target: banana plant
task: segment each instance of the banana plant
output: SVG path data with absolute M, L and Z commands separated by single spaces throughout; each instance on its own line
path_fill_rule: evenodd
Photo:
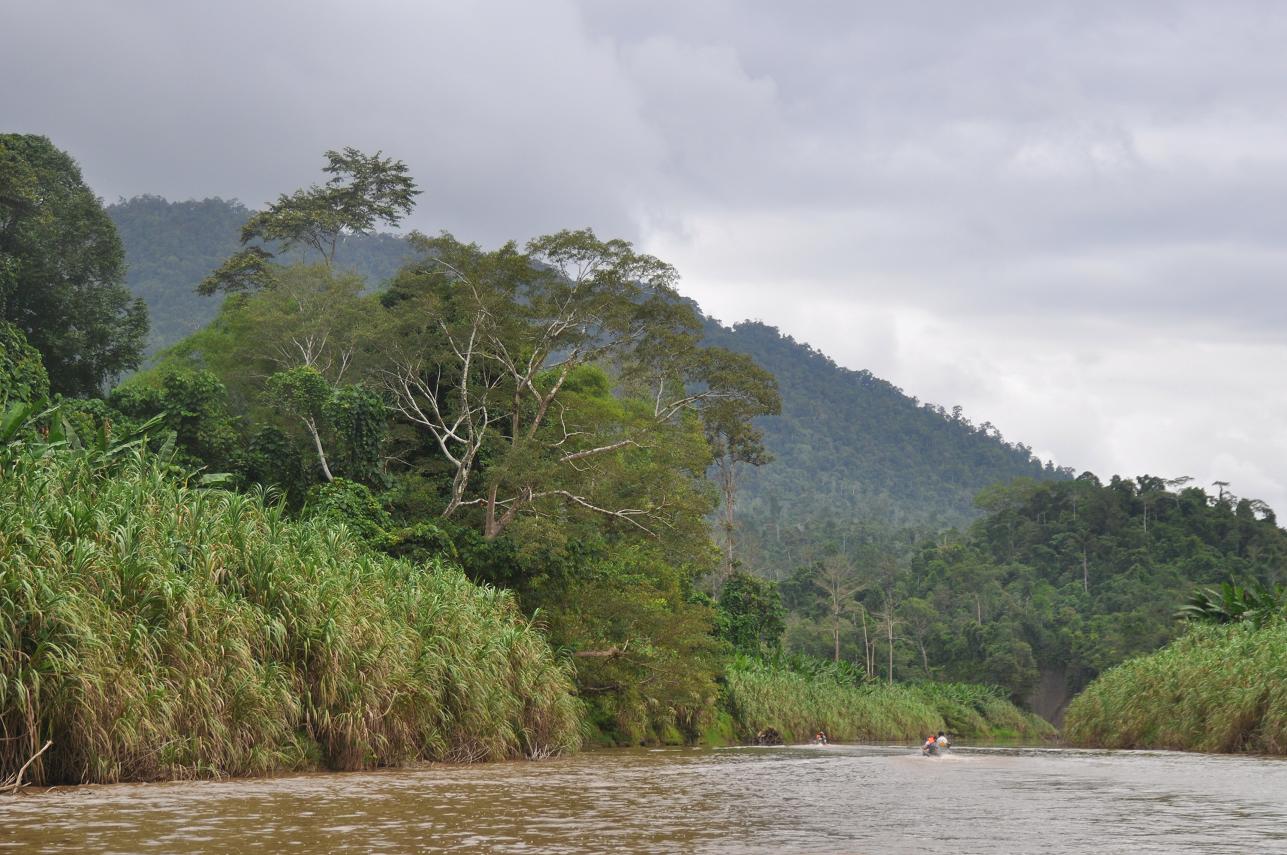
M 76 431 L 59 404 L 49 405 L 46 400 L 26 402 L 15 402 L 0 413 L 0 450 L 20 446 L 47 448 L 64 447 L 75 450 L 85 450 L 103 457 L 112 457 L 145 443 L 161 424 L 164 417 L 156 416 L 133 428 L 121 437 L 112 436 L 108 420 L 101 421 L 84 438 Z M 162 442 L 159 453 L 167 460 L 173 448 L 173 436 Z M 31 429 L 32 435 L 29 439 L 23 435 L 24 429 Z
M 1174 614 L 1177 619 L 1210 624 L 1224 624 L 1249 621 L 1257 628 L 1269 620 L 1287 614 L 1287 589 L 1280 585 L 1273 586 L 1251 585 L 1244 587 L 1231 580 L 1222 583 L 1219 588 L 1204 588 L 1195 590 L 1186 601 Z

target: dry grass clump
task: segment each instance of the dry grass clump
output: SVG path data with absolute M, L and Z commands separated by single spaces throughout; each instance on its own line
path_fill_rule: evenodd
M 360 769 L 422 759 L 469 761 L 558 753 L 580 745 L 581 715 L 568 666 L 554 657 L 543 635 L 524 618 L 507 592 L 471 584 L 457 568 L 415 565 L 370 552 L 331 519 L 294 520 L 268 498 L 188 485 L 160 460 L 136 448 L 114 456 L 46 447 L 0 456 L 0 781 L 10 777 L 49 739 L 54 746 L 26 771 L 31 783 L 96 782 L 264 773 L 314 767 Z
M 1196 627 L 1176 641 L 1153 654 L 1128 661 L 1104 673 L 1070 704 L 1066 717 L 1065 736 L 1072 744 L 1117 748 L 1162 748 L 1217 752 L 1242 751 L 1287 754 L 1287 620 L 1279 619 L 1258 629 L 1250 622 Z

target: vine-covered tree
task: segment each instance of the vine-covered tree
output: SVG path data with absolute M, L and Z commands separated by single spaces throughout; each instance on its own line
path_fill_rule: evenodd
M 778 415 L 781 411 L 781 401 L 775 378 L 749 356 L 717 348 L 705 348 L 700 358 L 707 362 L 703 372 L 717 387 L 740 390 L 737 394 L 720 395 L 709 403 L 703 413 L 706 436 L 714 458 L 717 483 L 722 494 L 721 523 L 724 545 L 724 575 L 733 574 L 736 564 L 736 522 L 735 513 L 739 471 L 744 466 L 763 466 L 774 458 L 765 446 L 763 430 L 753 421 L 756 417 Z
M 21 330 L 9 322 L 0 321 L 0 409 L 10 403 L 39 401 L 47 397 L 49 392 L 49 382 L 38 351 L 29 345 Z
M 779 650 L 785 627 L 786 613 L 778 587 L 769 580 L 736 571 L 724 581 L 718 600 L 717 628 L 720 635 L 738 651 L 749 656 L 771 655 Z

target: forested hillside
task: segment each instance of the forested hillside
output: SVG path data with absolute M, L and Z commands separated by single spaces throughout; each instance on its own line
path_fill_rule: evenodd
M 772 576 L 820 553 L 823 543 L 872 536 L 873 529 L 935 531 L 964 524 L 979 515 L 973 499 L 983 487 L 1021 477 L 1056 480 L 1071 477 L 1072 472 L 1037 460 L 1026 445 L 1006 442 L 990 423 L 974 425 L 959 412 L 922 402 L 869 372 L 844 369 L 824 354 L 763 323 L 745 322 L 728 329 L 709 322 L 707 341 L 750 356 L 777 378 L 782 404 L 781 415 L 757 419 L 773 461 L 766 466 L 742 468 L 737 501 L 742 558 L 754 570 Z
M 1075 480 L 1041 483 L 1026 479 L 984 490 L 979 503 L 988 513 L 963 532 L 947 532 L 910 549 L 904 544 L 854 544 L 798 570 L 779 585 L 790 614 L 786 639 L 789 649 L 865 662 L 872 673 L 981 681 L 1007 687 L 1016 698 L 1026 698 L 1043 714 L 1057 718 L 1067 700 L 1105 669 L 1170 642 L 1184 630 L 1174 615 L 1195 588 L 1231 579 L 1270 586 L 1287 581 L 1287 537 L 1268 508 L 1261 503 L 1158 478 L 1112 479 L 1105 484 L 1087 472 Z
M 224 295 L 199 296 L 196 286 L 238 248 L 241 229 L 253 212 L 237 201 L 218 198 L 172 202 L 154 194 L 119 201 L 106 209 L 125 247 L 126 283 L 131 291 L 146 302 L 151 324 L 146 353 L 152 354 L 203 328 L 216 317 Z M 389 280 L 411 253 L 403 238 L 388 234 L 348 235 L 337 253 L 336 268 L 358 273 L 374 285 Z M 302 260 L 302 252 L 285 252 L 280 259 L 286 263 Z

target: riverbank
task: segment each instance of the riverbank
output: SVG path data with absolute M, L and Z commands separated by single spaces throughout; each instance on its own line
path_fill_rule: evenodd
M 541 631 L 523 616 L 509 592 L 471 583 L 459 569 L 439 562 L 414 564 L 371 551 L 341 523 L 326 517 L 293 517 L 263 493 L 239 493 L 192 484 L 162 457 L 131 447 L 108 452 L 32 446 L 0 458 L 0 741 L 0 781 L 48 784 L 261 776 L 304 770 L 356 770 L 395 766 L 419 760 L 461 762 L 540 757 L 575 751 L 588 735 L 570 664 L 555 655 Z M 939 730 L 978 739 L 1042 737 L 1053 730 L 982 686 L 853 684 L 824 674 L 806 675 L 738 658 L 728 667 L 722 703 L 713 711 L 702 741 L 711 745 L 749 742 L 767 728 L 788 742 L 806 742 L 820 728 L 839 741 L 912 740 Z
M 473 584 L 458 569 L 441 564 L 415 565 L 366 550 L 341 523 L 319 518 L 293 519 L 263 496 L 192 486 L 159 457 L 134 448 L 111 454 L 32 447 L 0 461 L 0 779 L 11 780 L 48 740 L 53 745 L 24 771 L 24 781 L 39 784 L 259 775 L 301 769 L 367 769 L 418 760 L 470 761 L 543 756 L 576 749 L 582 740 L 582 706 L 574 696 L 571 672 L 505 591 Z
M 769 663 L 741 658 L 727 670 L 725 707 L 730 717 L 730 726 L 739 741 L 752 742 L 759 733 L 771 730 L 788 743 L 808 742 L 819 729 L 825 731 L 831 739 L 844 742 L 920 741 L 926 734 L 946 731 L 957 736 L 984 740 L 1007 739 L 1047 739 L 1056 735 L 1053 726 L 1033 714 L 1021 711 L 997 690 L 978 685 L 937 683 L 911 684 L 855 683 L 838 676 L 804 674 Z
M 1287 755 L 1287 620 L 1280 619 L 1258 630 L 1249 621 L 1221 626 L 1198 626 L 1157 653 L 1130 660 L 1104 673 L 1070 704 L 1065 721 L 1064 737 L 1070 745 L 1113 748 L 1159 748 L 1206 752 L 1250 752 Z

